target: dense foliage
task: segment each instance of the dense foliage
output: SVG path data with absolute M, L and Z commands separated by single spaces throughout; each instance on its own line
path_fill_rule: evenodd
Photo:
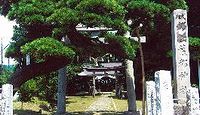
M 4 84 L 8 83 L 8 80 L 13 72 L 13 67 L 9 67 L 3 66 L 1 67 L 0 76 L 0 86 L 2 86 Z
M 43 76 L 39 76 L 36 78 L 30 80 L 23 84 L 19 89 L 19 100 L 23 102 L 33 101 L 35 97 L 37 97 L 41 100 L 47 101 L 53 107 L 54 107 L 56 100 L 56 96 L 57 74 L 58 73 L 54 72 Z
M 65 56 L 71 58 L 73 58 L 75 56 L 75 52 L 70 48 L 65 46 L 60 42 L 52 38 L 48 38 L 48 37 L 46 38 L 41 38 L 37 39 L 32 42 L 28 43 L 21 47 L 21 50 L 22 54 L 28 54 L 32 57 L 33 57 L 34 60 L 39 61 L 44 60 L 50 56 Z
M 192 59 L 196 59 L 194 60 L 199 59 L 200 59 L 200 38 L 198 37 L 190 37 L 189 39 L 190 49 L 191 53 L 190 54 L 192 57 Z
M 135 57 L 136 53 L 136 50 L 134 50 L 138 48 L 137 42 L 136 44 L 136 41 L 129 42 L 131 41 L 125 37 L 121 36 L 119 36 L 112 34 L 107 34 L 106 39 L 106 40 L 108 43 L 113 45 L 113 47 L 117 47 L 116 48 L 120 46 L 122 46 L 122 47 L 124 50 L 127 55 L 128 53 L 129 58 L 132 59 L 130 58 Z
M 0 5 L 2 6 L 2 14 L 7 15 L 11 20 L 15 20 L 23 31 L 19 37 L 19 34 L 15 34 L 13 43 L 12 43 L 7 51 L 7 56 L 14 57 L 22 64 L 21 69 L 14 73 L 11 82 L 17 83 L 16 87 L 19 87 L 21 84 L 37 75 L 45 74 L 56 70 L 70 63 L 81 63 L 90 56 L 95 57 L 109 53 L 121 58 L 136 60 L 135 64 L 136 76 L 140 76 L 138 74 L 140 69 L 137 52 L 137 44 L 128 38 L 124 38 L 124 33 L 129 30 L 133 36 L 136 36 L 135 30 L 141 22 L 144 25 L 139 33 L 147 37 L 147 43 L 144 44 L 145 66 L 147 73 L 152 73 L 156 70 L 161 69 L 170 69 L 171 67 L 170 63 L 165 63 L 172 61 L 166 57 L 166 53 L 171 49 L 170 24 L 170 15 L 173 10 L 179 8 L 184 9 L 188 9 L 185 0 L 100 0 L 96 1 L 92 0 L 17 0 L 3 0 Z M 116 30 L 117 33 L 111 35 L 102 30 L 98 37 L 92 38 L 92 32 L 81 32 L 76 29 L 76 26 L 82 24 L 85 28 L 94 27 L 105 27 L 112 30 Z M 31 60 L 35 62 L 27 66 L 24 64 L 25 54 L 31 54 Z M 68 39 L 68 43 L 63 44 L 62 38 Z M 104 38 L 108 41 L 104 44 L 99 38 Z M 127 22 L 130 18 L 133 23 L 129 26 Z M 16 28 L 14 33 L 20 33 Z M 79 62 L 74 58 L 79 57 Z
M 19 89 L 19 98 L 22 102 L 33 101 L 35 97 L 38 97 L 40 100 L 47 101 L 53 109 L 55 107 L 57 98 L 57 87 L 58 73 L 56 72 L 52 72 L 52 73 L 41 76 L 39 76 L 35 78 L 28 81 L 22 85 Z M 70 79 L 74 76 L 81 71 L 81 67 L 80 65 L 76 65 L 72 64 L 68 66 L 67 65 L 67 70 L 66 70 L 68 75 L 68 79 Z
M 27 35 L 27 39 L 35 39 L 46 36 L 52 37 L 50 36 L 58 37 L 66 35 L 70 30 L 80 23 L 85 25 L 87 27 L 105 27 L 112 28 L 119 31 L 118 32 L 119 35 L 123 35 L 129 28 L 125 21 L 128 20 L 124 17 L 131 18 L 133 22 L 132 28 L 138 26 L 137 23 L 146 23 L 146 28 L 153 27 L 154 25 L 153 23 L 156 15 L 163 16 L 161 17 L 169 18 L 170 12 L 170 7 L 186 7 L 184 2 L 180 0 L 176 2 L 172 1 L 165 4 L 162 4 L 145 0 L 127 1 L 121 2 L 123 1 L 110 0 L 112 1 L 105 0 L 101 1 L 85 0 L 78 1 L 68 0 L 62 0 L 58 1 L 50 0 L 48 2 L 43 0 L 33 0 L 29 1 L 23 0 L 19 0 L 15 1 L 10 1 L 14 3 L 12 6 L 8 14 L 10 19 L 15 19 L 18 24 L 23 27 L 27 30 Z M 117 42 L 121 45 L 122 49 L 128 57 L 133 58 L 135 54 L 132 54 L 136 51 L 131 51 L 130 48 L 122 45 L 123 43 L 116 39 Z M 38 30 L 41 26 L 41 30 L 40 35 L 28 35 L 29 34 L 36 34 L 37 30 L 31 30 L 32 26 L 33 27 Z M 46 27 L 49 27 L 49 31 L 44 33 L 42 29 Z M 10 48 L 11 52 L 16 51 Z M 36 41 L 32 43 L 37 45 Z M 39 51 L 40 55 L 46 55 L 41 53 Z M 135 11 L 138 13 L 134 15 Z M 125 40 L 129 43 L 131 41 Z M 117 38 L 116 36 L 111 39 Z M 60 37 L 55 39 L 61 39 Z M 33 36 L 38 36 L 34 38 Z
M 196 47 L 200 46 L 200 38 L 196 37 L 190 37 L 189 40 L 189 44 L 192 46 Z
M 37 88 L 36 89 L 37 85 L 35 80 L 30 80 L 28 81 L 21 86 L 19 90 L 19 100 L 23 102 L 26 102 L 31 101 L 36 92 Z

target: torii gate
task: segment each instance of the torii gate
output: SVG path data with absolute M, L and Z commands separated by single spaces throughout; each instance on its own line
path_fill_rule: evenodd
M 127 80 L 126 80 L 128 84 L 132 84 L 131 85 L 127 85 L 128 90 L 127 91 L 129 96 L 128 97 L 128 113 L 126 114 L 138 114 L 137 110 L 136 109 L 136 102 L 135 87 L 134 78 L 129 77 L 131 76 L 135 76 L 131 74 L 133 74 L 133 70 L 133 69 L 130 71 L 128 72 L 132 72 L 132 73 L 129 73 Z M 79 24 L 76 29 L 79 31 L 88 32 L 93 32 L 93 34 L 92 38 L 95 38 L 99 36 L 97 35 L 99 35 L 101 31 L 110 31 L 112 33 L 116 33 L 117 31 L 112 29 L 112 28 L 97 27 L 93 28 L 87 28 L 83 26 L 85 25 Z M 139 32 L 136 34 L 138 34 L 137 37 L 132 37 L 130 34 L 130 32 L 126 32 L 128 33 L 124 36 L 126 37 L 133 40 L 137 41 L 141 41 L 139 42 L 141 55 L 141 60 L 143 60 L 143 56 L 141 42 L 145 43 L 146 41 L 146 37 L 144 36 L 139 36 Z M 127 67 L 132 68 L 134 67 L 131 67 L 133 63 L 129 61 L 127 61 Z M 146 88 L 144 87 L 145 79 L 143 74 L 143 76 L 143 88 Z M 143 111 L 145 106 L 145 101 L 143 99 Z M 143 65 L 145 64 L 142 64 L 142 67 L 144 71 L 144 67 Z M 102 39 L 104 41 L 101 41 L 105 43 L 104 40 L 105 39 Z M 139 28 L 141 26 L 140 24 Z M 143 63 L 143 61 L 140 62 Z M 130 24 L 129 22 L 128 24 Z M 128 91 L 129 90 L 131 91 Z M 143 91 L 144 93 L 144 90 Z
M 123 67 L 91 67 L 89 68 L 85 68 L 88 72 L 92 72 L 91 76 L 93 77 L 92 82 L 92 94 L 94 98 L 95 94 L 95 91 L 96 87 L 95 80 L 96 76 L 101 75 L 105 75 L 103 76 L 110 75 L 117 77 L 116 78 L 115 83 L 117 83 L 117 78 L 118 76 L 122 76 L 123 74 L 118 73 L 117 71 L 122 70 L 125 68 Z M 106 74 L 107 71 L 114 71 L 113 75 L 112 73 L 110 74 Z M 102 73 L 97 73 L 99 72 L 104 72 Z M 115 88 L 117 88 L 116 86 Z

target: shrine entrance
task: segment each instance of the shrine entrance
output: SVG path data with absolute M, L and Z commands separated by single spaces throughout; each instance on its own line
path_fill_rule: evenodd
M 102 67 L 85 67 L 81 73 L 80 73 L 78 78 L 82 79 L 81 81 L 83 83 L 84 80 L 83 79 L 87 79 L 84 81 L 87 82 L 83 84 L 87 85 L 82 87 L 88 87 L 88 91 L 91 95 L 96 96 L 94 95 L 98 93 L 111 92 L 115 92 L 117 97 L 121 98 L 121 94 L 122 90 L 126 89 L 126 83 L 124 69 L 125 69 L 123 65 L 122 67 L 122 63 L 117 62 L 111 63 L 104 63 L 103 62 Z

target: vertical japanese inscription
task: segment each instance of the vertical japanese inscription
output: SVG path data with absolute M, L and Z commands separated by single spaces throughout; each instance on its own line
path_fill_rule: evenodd
M 187 105 L 189 112 L 190 115 L 200 115 L 199 101 L 199 97 L 198 88 L 190 87 L 192 88 L 188 88 L 187 93 Z
M 153 81 L 147 81 L 146 84 L 146 111 L 147 115 L 155 115 L 156 113 L 156 95 L 155 86 L 155 82 Z
M 4 84 L 2 87 L 2 99 L 0 100 L 1 102 L 1 108 L 0 115 L 13 115 L 13 86 L 10 84 Z
M 173 12 L 172 21 L 172 35 L 173 55 L 173 63 L 174 75 L 174 79 L 176 84 L 175 91 L 175 97 L 182 101 L 181 102 L 185 103 L 186 101 L 186 93 L 187 89 L 190 85 L 190 75 L 189 56 L 188 35 L 187 16 L 187 11 L 185 10 L 178 9 Z

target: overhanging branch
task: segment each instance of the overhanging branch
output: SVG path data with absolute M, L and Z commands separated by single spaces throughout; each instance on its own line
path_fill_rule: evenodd
M 75 25 L 74 27 L 69 27 L 71 28 L 67 31 L 67 35 L 70 40 L 70 42 L 74 45 L 78 47 L 84 48 L 88 48 L 90 45 L 90 47 L 93 46 L 98 46 L 102 48 L 102 50 L 103 50 L 110 53 L 122 58 L 128 58 L 128 55 L 123 51 L 121 46 L 120 45 L 115 43 L 114 46 L 112 43 L 107 44 L 100 42 L 99 43 L 92 41 L 93 40 L 89 37 L 85 36 L 76 30 L 76 29 Z
M 29 65 L 25 66 L 22 68 L 15 71 L 12 75 L 11 80 L 10 78 L 9 83 L 13 85 L 14 87 L 14 89 L 18 89 L 22 84 L 31 79 L 37 76 L 46 74 L 57 70 L 65 66 L 69 63 L 70 63 L 70 60 L 68 58 L 64 57 L 50 57 L 44 62 L 40 63 L 36 63 Z

